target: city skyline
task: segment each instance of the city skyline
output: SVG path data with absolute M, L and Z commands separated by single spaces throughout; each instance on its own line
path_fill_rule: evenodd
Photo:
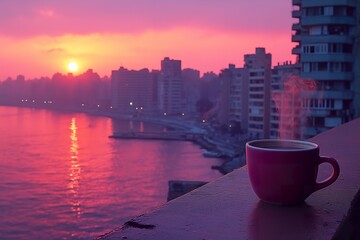
M 3 13 L 0 17 L 0 44 L 2 51 L 0 58 L 0 81 L 10 77 L 15 78 L 19 73 L 29 78 L 35 78 L 43 76 L 51 76 L 54 72 L 66 73 L 68 63 L 73 60 L 79 64 L 78 73 L 84 72 L 91 67 L 102 76 L 109 76 L 112 70 L 123 66 L 130 69 L 160 69 L 160 59 L 166 56 L 182 60 L 184 68 L 194 68 L 202 72 L 213 71 L 217 73 L 231 63 L 238 65 L 243 65 L 242 56 L 257 47 L 264 47 L 273 54 L 273 66 L 280 62 L 296 59 L 291 54 L 291 50 L 294 45 L 291 41 L 291 2 L 272 3 L 262 0 L 248 2 L 228 1 L 224 2 L 216 1 L 184 1 L 180 3 L 165 1 L 151 3 L 144 1 L 117 1 L 109 0 L 105 2 L 89 1 L 84 2 L 56 1 L 36 1 L 26 2 L 5 0 L 0 3 Z

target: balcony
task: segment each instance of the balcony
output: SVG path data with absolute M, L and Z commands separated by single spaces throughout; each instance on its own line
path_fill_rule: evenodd
M 346 5 L 352 6 L 356 6 L 356 0 L 325 0 L 327 1 L 321 0 L 302 0 L 301 2 L 301 6 L 304 7 L 313 7 L 324 6 L 339 5 L 348 6 Z
M 302 62 L 352 62 L 354 61 L 354 57 L 352 54 L 348 53 L 329 53 L 325 54 L 319 53 L 315 53 L 305 54 L 306 53 L 302 54 L 301 59 Z
M 301 16 L 301 11 L 299 10 L 293 10 L 292 13 L 292 18 L 300 18 Z
M 299 23 L 294 23 L 292 26 L 292 30 L 296 31 L 301 29 L 301 24 Z
M 322 72 L 302 72 L 301 75 L 302 78 L 320 80 L 352 80 L 354 76 L 355 75 L 351 72 L 331 72 L 326 71 Z
M 292 49 L 292 54 L 299 55 L 301 54 L 301 48 L 300 47 L 296 47 Z
M 292 0 L 292 5 L 296 6 L 300 6 L 301 4 L 301 0 Z
M 325 43 L 346 43 L 353 44 L 353 38 L 352 36 L 344 35 L 302 35 L 301 38 L 303 44 L 312 43 L 320 43 L 318 42 Z
M 302 36 L 298 34 L 294 34 L 296 35 L 292 35 L 292 42 L 300 42 L 302 40 Z
M 350 100 L 354 98 L 354 93 L 352 91 L 348 90 L 337 91 L 333 90 L 327 90 L 321 93 L 323 98 L 334 99 L 345 99 Z
M 331 156 L 338 160 L 341 171 L 338 180 L 330 186 L 312 194 L 303 205 L 292 207 L 282 207 L 261 202 L 251 188 L 246 167 L 241 168 L 181 197 L 169 202 L 154 212 L 145 214 L 128 221 L 121 227 L 99 239 L 191 239 L 290 239 L 294 240 L 311 239 L 359 239 L 360 235 L 359 209 L 360 205 L 360 144 L 360 119 L 358 119 L 320 134 L 309 140 L 319 144 L 321 155 Z M 319 179 L 326 177 L 329 173 L 324 169 L 320 174 Z
M 333 24 L 356 25 L 356 19 L 355 17 L 339 16 L 303 16 L 301 20 L 301 24 L 304 26 L 322 25 Z

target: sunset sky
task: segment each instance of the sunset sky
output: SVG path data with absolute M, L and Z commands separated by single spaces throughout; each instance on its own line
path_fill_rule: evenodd
M 111 70 L 117 69 L 121 66 L 131 69 L 147 68 L 152 69 L 160 69 L 160 61 L 165 57 L 182 60 L 183 68 L 189 67 L 197 69 L 202 72 L 213 71 L 217 73 L 231 62 L 242 67 L 244 54 L 253 53 L 256 47 L 265 47 L 267 51 L 273 54 L 273 66 L 278 62 L 296 59 L 291 54 L 291 49 L 294 45 L 291 41 L 291 25 L 294 21 L 291 17 L 292 6 L 290 0 L 170 0 L 0 0 L 0 81 L 10 77 L 14 78 L 19 74 L 23 74 L 27 79 L 43 76 L 51 76 L 56 72 L 67 73 L 68 62 L 75 61 L 78 65 L 79 74 L 91 68 L 102 76 L 111 74 Z

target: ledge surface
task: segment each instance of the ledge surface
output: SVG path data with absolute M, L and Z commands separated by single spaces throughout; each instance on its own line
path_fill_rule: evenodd
M 284 207 L 266 204 L 260 201 L 252 190 L 248 177 L 246 166 L 220 178 L 179 198 L 169 202 L 154 212 L 142 215 L 126 223 L 119 229 L 100 238 L 101 239 L 154 239 L 158 240 L 165 239 L 207 239 L 294 239 L 340 239 L 345 236 L 350 237 L 353 230 L 357 231 L 351 216 L 354 209 L 359 207 L 360 202 L 358 198 L 360 187 L 360 119 L 358 119 L 323 133 L 309 140 L 320 145 L 320 154 L 333 157 L 339 162 L 341 171 L 338 180 L 328 187 L 312 194 L 302 205 L 290 207 Z M 325 167 L 320 167 L 319 180 L 324 179 L 330 174 L 331 169 Z

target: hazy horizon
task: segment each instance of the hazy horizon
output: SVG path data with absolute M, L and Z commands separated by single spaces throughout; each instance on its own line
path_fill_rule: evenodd
M 244 54 L 254 53 L 256 47 L 263 47 L 273 55 L 273 64 L 296 59 L 291 54 L 291 50 L 294 45 L 291 41 L 291 25 L 294 21 L 291 17 L 291 1 L 271 2 L 260 0 L 248 1 L 194 1 L 186 0 L 181 2 L 160 0 L 153 2 L 142 0 L 120 2 L 115 0 L 97 1 L 35 1 L 5 0 L 0 3 L 3 13 L 0 17 L 0 43 L 3 52 L 0 58 L 0 81 L 10 77 L 15 78 L 19 73 L 28 78 L 37 78 L 43 76 L 49 76 L 57 72 L 67 74 L 67 64 L 71 61 L 78 62 L 78 74 L 90 68 L 102 76 L 110 75 L 111 71 L 123 66 L 129 69 L 160 69 L 160 60 L 166 57 L 182 60 L 183 68 L 195 68 L 203 73 L 210 71 L 217 73 L 231 63 L 242 67 Z

